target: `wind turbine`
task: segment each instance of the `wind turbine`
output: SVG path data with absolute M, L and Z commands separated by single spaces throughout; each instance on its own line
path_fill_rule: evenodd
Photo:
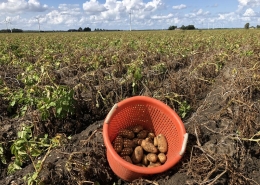
M 7 31 L 9 30 L 8 23 L 9 25 L 9 27 L 11 23 L 9 18 L 7 21 L 7 17 L 4 22 L 6 23 Z M 10 30 L 12 34 L 12 29 L 10 29 Z
M 130 10 L 129 14 L 130 28 L 130 32 L 132 29 L 132 20 L 131 19 L 132 9 L 130 6 Z M 130 1 L 130 5 L 131 6 L 131 0 Z
M 6 27 L 7 31 L 9 30 L 8 26 L 8 22 L 6 18 L 4 22 L 6 23 Z
M 132 29 L 132 23 L 131 16 L 132 12 L 131 14 L 131 7 L 130 9 L 129 16 L 130 28 L 130 32 Z
M 41 17 L 36 17 L 37 21 L 38 21 L 38 25 L 39 31 L 40 33 L 40 20 L 39 22 L 40 18 Z

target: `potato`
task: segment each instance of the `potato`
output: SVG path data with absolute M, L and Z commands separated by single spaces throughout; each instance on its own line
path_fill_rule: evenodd
M 133 163 L 130 157 L 131 156 L 122 156 L 122 158 L 126 161 L 130 163 Z
M 124 138 L 133 139 L 135 136 L 134 132 L 128 129 L 123 129 L 119 131 L 118 135 L 124 137 Z
M 148 133 L 148 131 L 147 130 L 143 130 L 141 131 L 137 134 L 137 138 L 141 139 L 145 139 L 147 137 Z
M 152 132 L 149 132 L 147 136 L 148 138 L 155 139 L 153 138 L 157 136 Z
M 135 145 L 139 145 L 140 147 L 142 140 L 143 139 L 135 138 L 134 138 L 133 141 Z
M 148 137 L 146 138 L 145 139 L 145 140 L 153 144 L 153 139 Z
M 154 137 L 154 143 L 153 141 L 154 146 L 158 147 L 156 146 L 158 146 L 158 142 L 157 137 Z
M 135 143 L 133 142 L 134 141 L 126 138 L 123 138 L 123 147 L 126 148 L 134 148 L 135 147 Z
M 121 136 L 117 136 L 113 142 L 113 146 L 116 152 L 119 153 L 122 151 L 123 147 L 123 138 Z
M 160 133 L 157 137 L 158 146 L 158 150 L 163 153 L 166 153 L 168 149 L 167 141 L 165 136 L 161 134 Z
M 137 125 L 133 127 L 132 128 L 131 130 L 135 133 L 138 133 L 142 130 L 144 129 L 142 125 Z
M 157 155 L 153 153 L 149 153 L 148 155 L 147 153 L 147 160 L 149 160 L 151 162 L 155 163 L 157 161 L 158 157 Z
M 141 145 L 146 152 L 153 153 L 157 153 L 158 151 L 158 149 L 151 143 L 145 140 L 142 140 Z
M 165 154 L 163 153 L 159 153 L 158 156 L 158 160 L 161 162 L 159 163 L 163 163 L 162 164 L 166 162 L 167 158 Z
M 152 163 L 152 162 L 147 166 L 148 168 L 161 166 L 161 163 L 160 162 Z
M 132 154 L 133 153 L 133 149 L 131 148 L 123 148 L 121 152 L 120 153 L 121 156 L 128 156 Z
M 143 157 L 143 148 L 141 146 L 137 146 L 134 150 L 134 151 L 131 157 L 133 163 L 135 164 L 140 163 Z
M 146 166 L 150 165 L 149 164 L 149 162 L 146 155 L 144 153 L 142 160 L 142 164 Z

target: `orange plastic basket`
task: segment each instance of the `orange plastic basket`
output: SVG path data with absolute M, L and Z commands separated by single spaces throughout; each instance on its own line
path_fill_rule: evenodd
M 188 136 L 184 127 L 184 125 L 179 116 L 168 106 L 162 102 L 153 98 L 142 96 L 136 96 L 134 97 L 128 98 L 114 105 L 108 114 L 104 122 L 103 129 L 103 133 L 104 141 L 107 151 L 107 159 L 111 168 L 116 175 L 123 179 L 127 181 L 131 181 L 144 176 L 156 174 L 164 172 L 173 167 L 181 158 L 186 148 Z M 161 134 L 165 135 L 168 143 L 167 161 L 163 165 L 156 167 L 151 168 L 143 167 L 138 166 L 127 162 L 119 156 L 113 148 L 112 143 L 115 138 L 120 130 L 138 124 L 142 126 L 147 129 L 152 129 L 156 135 Z

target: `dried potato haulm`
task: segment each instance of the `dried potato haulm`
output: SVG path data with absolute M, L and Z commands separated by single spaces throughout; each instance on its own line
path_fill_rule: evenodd
M 147 167 L 154 167 L 159 166 L 165 163 L 167 159 L 166 154 L 168 150 L 168 146 L 166 138 L 163 134 L 156 135 L 151 131 L 146 129 L 141 125 L 135 125 L 135 126 L 120 130 L 117 136 L 113 142 L 113 146 L 116 152 L 125 160 L 130 163 L 134 164 L 138 166 Z

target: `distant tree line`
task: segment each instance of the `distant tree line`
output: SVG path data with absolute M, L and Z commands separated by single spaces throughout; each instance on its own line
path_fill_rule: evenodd
M 192 30 L 196 29 L 194 25 L 190 25 L 186 26 L 182 25 L 179 29 L 184 30 Z M 167 29 L 169 30 L 173 30 L 177 29 L 177 26 L 171 26 Z
M 22 29 L 18 29 L 14 28 L 12 29 L 4 29 L 0 30 L 1 33 L 9 33 L 13 32 L 16 33 L 23 32 L 23 30 Z
M 250 24 L 248 23 L 247 22 L 244 26 L 245 29 L 249 29 Z
M 115 29 L 116 30 L 110 29 L 112 30 L 105 29 L 95 28 L 94 31 L 121 31 L 123 30 L 119 30 Z
M 195 28 L 195 26 L 194 25 L 190 25 L 186 26 L 182 25 L 180 28 L 180 29 L 185 30 L 194 30 Z
M 254 28 L 260 29 L 260 25 L 257 25 L 255 28 L 254 26 L 250 26 L 250 23 L 246 23 L 244 26 L 245 29 L 256 29 Z
M 82 27 L 77 28 L 79 29 L 69 29 L 68 32 L 87 32 L 91 31 L 91 28 L 87 27 L 86 26 L 83 30 Z
M 178 27 L 176 26 L 171 26 L 167 29 L 170 30 L 174 30 Z
M 95 28 L 94 31 L 107 31 L 105 29 Z

